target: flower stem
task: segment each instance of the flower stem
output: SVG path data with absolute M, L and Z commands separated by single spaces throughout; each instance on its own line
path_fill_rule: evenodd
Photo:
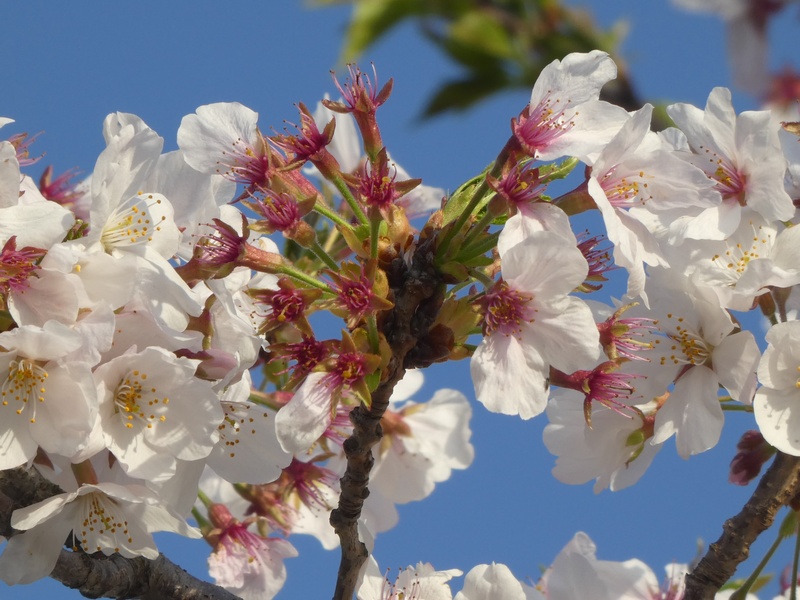
M 356 200 L 353 196 L 345 182 L 341 177 L 335 177 L 332 182 L 336 188 L 350 207 L 358 221 L 364 224 L 368 223 L 367 217 Z
M 298 280 L 312 287 L 317 288 L 330 295 L 334 295 L 332 291 L 327 284 L 291 266 L 284 264 L 279 267 L 277 271 L 283 274 Z M 338 271 L 338 266 L 336 268 Z
M 339 226 L 349 228 L 347 229 L 352 229 L 352 226 L 343 218 L 327 206 L 324 205 L 319 202 L 318 201 L 314 208 L 315 211 L 321 214 Z
M 327 266 L 333 270 L 338 272 L 339 266 L 333 259 L 319 243 L 316 238 L 309 249 Z

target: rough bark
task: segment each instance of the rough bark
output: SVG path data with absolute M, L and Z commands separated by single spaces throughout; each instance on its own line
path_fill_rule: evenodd
M 723 533 L 717 542 L 710 545 L 706 554 L 686 578 L 686 592 L 683 600 L 712 600 L 717 592 L 734 574 L 738 565 L 748 558 L 750 545 L 755 541 L 759 534 L 771 526 L 778 511 L 800 492 L 800 458 L 779 453 L 760 481 L 752 496 L 737 515 L 727 520 L 723 526 Z
M 68 587 L 76 589 L 87 598 L 109 597 L 122 599 L 139 598 L 147 600 L 237 600 L 238 597 L 217 586 L 195 578 L 162 555 L 153 561 L 143 558 L 127 559 L 119 555 L 106 556 L 101 553 L 91 555 L 62 549 L 59 559 L 51 576 Z M 36 503 L 63 492 L 59 487 L 45 478 L 34 469 L 28 470 L 21 467 L 0 472 L 0 535 L 8 538 L 19 533 L 11 527 L 11 516 L 14 510 Z
M 435 238 L 431 238 L 417 248 L 410 268 L 406 268 L 402 259 L 397 259 L 388 275 L 394 298 L 394 306 L 382 322 L 381 329 L 392 351 L 392 357 L 385 371 L 386 377 L 372 394 L 372 404 L 369 410 L 362 406 L 354 408 L 350 416 L 354 429 L 352 435 L 343 443 L 347 461 L 347 469 L 341 480 L 341 492 L 338 507 L 331 512 L 330 522 L 340 539 L 341 559 L 333 600 L 352 600 L 360 570 L 368 558 L 368 550 L 359 539 L 357 527 L 364 501 L 368 495 L 369 474 L 373 465 L 372 449 L 383 437 L 380 421 L 387 407 L 394 386 L 404 375 L 406 368 L 425 366 L 438 358 L 414 351 L 427 335 L 437 315 L 443 299 L 442 279 L 433 266 Z

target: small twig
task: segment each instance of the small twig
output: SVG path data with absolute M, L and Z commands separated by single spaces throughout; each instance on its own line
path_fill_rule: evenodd
M 692 572 L 687 575 L 684 600 L 712 600 L 717 592 L 734 574 L 738 565 L 748 558 L 750 545 L 755 541 L 759 534 L 771 526 L 778 511 L 800 492 L 800 457 L 791 456 L 778 452 L 772 464 L 763 476 L 752 496 L 738 514 L 725 522 L 722 535 L 717 542 L 710 545 L 708 551 Z
M 364 501 L 368 495 L 369 474 L 373 465 L 372 449 L 382 438 L 380 421 L 387 407 L 394 386 L 403 376 L 407 367 L 418 365 L 423 358 L 415 356 L 415 364 L 407 364 L 407 356 L 427 334 L 435 319 L 442 302 L 441 279 L 434 267 L 434 237 L 420 244 L 416 251 L 410 268 L 406 268 L 401 258 L 397 260 L 388 276 L 394 295 L 394 307 L 382 322 L 381 330 L 392 350 L 392 356 L 384 373 L 384 380 L 373 393 L 370 410 L 360 406 L 351 411 L 350 418 L 354 426 L 353 434 L 343 443 L 348 468 L 341 480 L 341 490 L 338 508 L 331 511 L 330 522 L 340 539 L 341 559 L 333 600 L 351 600 L 356 589 L 359 573 L 369 554 L 367 548 L 359 539 L 357 527 Z

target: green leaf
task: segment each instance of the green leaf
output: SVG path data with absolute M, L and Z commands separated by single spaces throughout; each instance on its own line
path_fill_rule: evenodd
M 426 119 L 447 111 L 462 111 L 472 106 L 481 100 L 509 86 L 509 79 L 504 72 L 500 71 L 486 73 L 477 73 L 466 79 L 451 81 L 440 87 L 428 102 L 423 112 L 422 118 Z
M 427 13 L 426 3 L 421 0 L 360 0 L 355 3 L 353 16 L 346 36 L 346 40 L 342 51 L 341 62 L 345 63 L 354 60 L 368 47 L 386 33 L 405 19 L 423 15 Z
M 450 40 L 461 47 L 470 50 L 474 53 L 481 53 L 498 59 L 507 59 L 513 57 L 513 48 L 509 33 L 495 17 L 483 11 L 466 12 L 450 26 L 449 36 Z
M 468 204 L 473 194 L 475 189 L 485 177 L 486 169 L 485 171 L 462 184 L 450 197 L 444 207 L 442 219 L 442 227 L 456 220 Z

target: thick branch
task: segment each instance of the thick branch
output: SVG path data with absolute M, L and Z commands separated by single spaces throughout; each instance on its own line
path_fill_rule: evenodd
M 146 600 L 236 600 L 238 597 L 217 586 L 200 580 L 189 574 L 162 555 L 153 561 L 143 558 L 127 559 L 119 555 L 105 556 L 100 553 L 92 555 L 62 549 L 59 559 L 51 576 L 70 588 L 76 589 L 86 597 L 139 598 Z M 34 469 L 16 468 L 0 472 L 0 535 L 10 537 L 19 533 L 11 527 L 10 521 L 13 510 L 36 503 L 63 492 L 58 486 L 49 481 Z
M 723 534 L 716 543 L 710 545 L 707 553 L 691 573 L 687 574 L 685 600 L 710 600 L 714 598 L 717 591 L 733 576 L 738 565 L 748 557 L 750 545 L 755 541 L 759 534 L 771 526 L 778 511 L 790 500 L 800 492 L 800 457 L 791 456 L 778 452 L 773 463 L 763 476 L 753 494 L 739 514 L 727 520 L 723 526 Z
M 394 293 L 394 306 L 383 322 L 382 331 L 393 353 L 385 372 L 383 381 L 373 393 L 370 411 L 361 406 L 353 408 L 350 417 L 354 427 L 353 434 L 343 443 L 347 461 L 347 469 L 341 480 L 341 491 L 338 508 L 332 511 L 330 521 L 340 539 L 342 553 L 334 596 L 334 600 L 351 600 L 355 591 L 359 572 L 368 557 L 368 550 L 359 539 L 357 526 L 364 501 L 368 495 L 369 474 L 373 465 L 372 449 L 382 437 L 381 419 L 388 405 L 393 388 L 405 373 L 407 355 L 429 331 L 438 313 L 443 298 L 441 279 L 433 265 L 435 236 L 417 247 L 410 269 L 400 258 L 393 265 L 397 271 L 389 273 L 390 284 Z

